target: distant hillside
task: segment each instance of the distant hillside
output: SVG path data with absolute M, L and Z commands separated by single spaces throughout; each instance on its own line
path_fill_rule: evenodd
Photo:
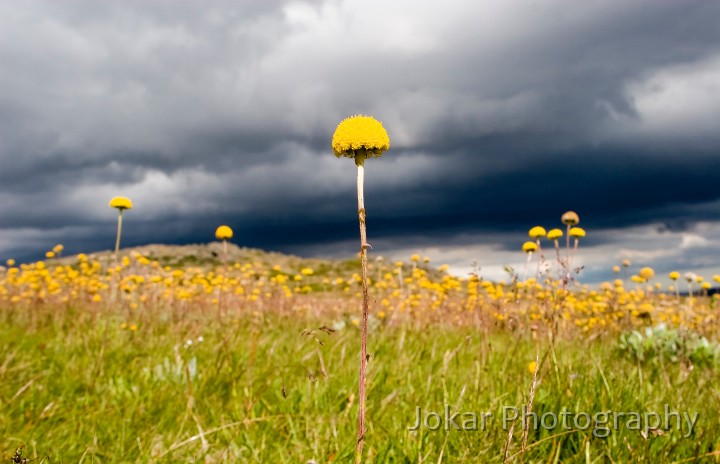
M 263 267 L 279 266 L 285 271 L 298 271 L 304 268 L 310 268 L 314 270 L 315 274 L 359 272 L 359 262 L 353 259 L 343 260 L 335 260 L 308 258 L 251 248 L 243 247 L 228 243 L 227 249 L 228 257 L 228 264 L 256 263 Z M 223 259 L 223 247 L 221 242 L 211 242 L 203 244 L 177 245 L 154 244 L 120 249 L 120 256 L 130 256 L 137 253 L 149 259 L 158 261 L 162 266 L 181 267 L 195 267 L 210 268 L 222 265 Z M 104 263 L 109 263 L 113 258 L 113 252 L 109 250 L 87 254 L 92 258 Z M 76 256 L 69 256 L 58 260 L 71 262 L 75 260 Z

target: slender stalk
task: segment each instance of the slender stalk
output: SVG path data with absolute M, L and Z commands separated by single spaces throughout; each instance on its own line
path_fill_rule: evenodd
M 566 237 L 565 270 L 566 270 L 565 283 L 569 282 L 571 270 L 570 269 L 570 231 L 571 225 L 567 223 L 566 230 Z
M 572 252 L 572 253 L 568 261 L 568 273 L 570 274 L 572 266 L 577 254 L 579 246 L 579 238 L 575 238 L 574 242 L 574 246 Z
M 525 265 L 523 269 L 522 282 L 526 281 L 527 277 L 527 271 L 529 264 L 531 261 L 533 253 L 532 252 L 528 252 L 530 253 L 527 253 L 527 259 Z
M 227 270 L 227 239 L 223 239 L 223 264 L 225 268 L 226 272 Z
M 540 268 L 541 264 L 544 260 L 544 256 L 542 253 L 540 238 L 537 238 L 536 241 L 538 257 L 536 271 L 535 278 L 540 281 Z
M 359 386 L 359 398 L 358 405 L 359 409 L 358 430 L 358 439 L 356 447 L 355 463 L 358 464 L 362 462 L 362 452 L 364 440 L 365 428 L 365 415 L 367 355 L 367 336 L 368 314 L 369 299 L 368 294 L 367 255 L 366 214 L 364 204 L 364 166 L 365 154 L 364 150 L 357 150 L 355 158 L 355 162 L 358 170 L 357 175 L 358 211 L 361 247 L 360 252 L 362 275 L 363 297 L 363 304 L 361 346 L 361 356 Z
M 555 239 L 554 242 L 555 249 L 556 251 L 558 264 L 559 264 L 561 268 L 559 274 L 561 278 L 562 276 L 563 260 L 562 261 L 559 243 L 559 239 Z
M 118 255 L 120 243 L 122 227 L 122 215 L 123 209 L 118 207 L 118 223 L 116 240 L 114 256 L 114 266 L 116 267 L 118 263 Z
M 566 228 L 566 260 L 568 260 L 570 255 L 570 231 L 571 225 L 567 223 Z

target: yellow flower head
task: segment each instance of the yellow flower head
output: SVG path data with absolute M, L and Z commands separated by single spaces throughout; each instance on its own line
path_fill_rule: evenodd
M 55 257 L 55 253 L 53 251 L 49 251 L 45 253 L 45 257 L 48 259 L 51 259 Z
M 553 229 L 547 232 L 547 239 L 550 240 L 556 240 L 562 237 L 564 235 L 563 234 L 562 230 L 558 229 Z
M 631 260 L 627 259 L 623 259 L 621 263 L 623 267 L 629 267 L 631 264 Z
M 586 233 L 585 230 L 579 227 L 574 227 L 570 229 L 569 234 L 571 237 L 576 238 L 581 238 L 585 237 Z
M 537 246 L 535 242 L 527 241 L 522 246 L 522 251 L 526 253 L 532 253 L 537 251 Z
M 118 210 L 132 209 L 133 205 L 130 199 L 125 197 L 114 197 L 110 200 L 109 205 L 110 207 L 120 209 Z
M 7 266 L 9 267 L 13 267 L 15 264 L 15 260 L 13 259 L 8 259 L 6 262 Z
M 577 214 L 575 212 L 571 211 L 567 211 L 562 215 L 561 220 L 563 224 L 570 225 L 577 225 L 579 222 L 579 218 Z
M 220 225 L 216 230 L 215 235 L 218 240 L 227 240 L 232 238 L 233 236 L 233 232 L 231 228 L 229 226 L 225 225 Z
M 527 369 L 529 373 L 534 375 L 538 365 L 536 361 L 532 361 L 527 364 Z
M 541 237 L 545 237 L 547 233 L 545 229 L 543 227 L 539 226 L 534 226 L 536 227 L 531 228 L 529 232 L 529 236 L 532 238 L 536 239 Z
M 620 271 L 620 267 L 616 265 L 612 267 L 612 269 L 614 273 L 619 273 Z
M 639 272 L 639 274 L 643 279 L 648 280 L 652 279 L 655 275 L 655 273 L 653 269 L 649 267 L 643 267 Z
M 365 149 L 365 158 L 372 157 L 377 157 L 381 156 L 383 152 L 389 149 L 390 143 L 388 135 L 380 122 L 369 116 L 358 115 L 347 118 L 340 122 L 332 138 L 332 148 L 336 157 L 346 157 L 355 158 L 355 151 Z
M 679 272 L 675 271 L 673 271 L 669 273 L 668 276 L 671 280 L 676 281 L 680 276 Z

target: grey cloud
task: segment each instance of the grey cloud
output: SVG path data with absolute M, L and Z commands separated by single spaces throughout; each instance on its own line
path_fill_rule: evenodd
M 332 158 L 328 142 L 341 118 L 361 112 L 381 118 L 392 139 L 392 151 L 367 166 L 368 219 L 377 242 L 388 250 L 400 243 L 466 242 L 468 230 L 510 252 L 529 226 L 551 222 L 566 209 L 576 209 L 597 230 L 663 223 L 671 230 L 690 229 L 699 221 L 720 221 L 718 209 L 707 208 L 720 198 L 711 169 L 720 151 L 720 137 L 680 123 L 670 136 L 661 124 L 646 124 L 655 84 L 672 85 L 675 81 L 653 77 L 668 69 L 710 62 L 720 54 L 719 5 L 713 2 L 524 2 L 452 2 L 443 6 L 405 2 L 291 2 L 45 2 L 0 4 L 0 225 L 0 234 L 14 234 L 21 229 L 54 229 L 59 241 L 67 227 L 83 227 L 65 237 L 89 248 L 103 247 L 112 233 L 106 195 L 133 193 L 137 205 L 127 243 L 205 241 L 211 224 L 230 222 L 251 245 L 289 251 L 339 247 L 355 234 L 353 163 Z M 21 250 L 14 240 L 0 241 L 0 254 Z

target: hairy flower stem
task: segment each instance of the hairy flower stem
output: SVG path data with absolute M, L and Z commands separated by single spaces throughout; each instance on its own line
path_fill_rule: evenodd
M 364 150 L 357 150 L 355 158 L 355 163 L 357 167 L 357 182 L 358 210 L 361 246 L 360 253 L 362 273 L 363 301 L 363 308 L 361 333 L 361 356 L 359 386 L 359 395 L 358 405 L 359 409 L 358 430 L 358 438 L 356 448 L 355 464 L 362 463 L 362 453 L 365 430 L 365 415 L 367 355 L 367 342 L 368 308 L 369 304 L 367 274 L 367 247 L 368 249 L 366 230 L 366 216 L 364 204 L 364 162 L 366 157 Z
M 116 240 L 114 256 L 114 266 L 116 267 L 118 263 L 118 255 L 120 243 L 122 227 L 122 215 L 123 209 L 118 207 L 118 223 Z

